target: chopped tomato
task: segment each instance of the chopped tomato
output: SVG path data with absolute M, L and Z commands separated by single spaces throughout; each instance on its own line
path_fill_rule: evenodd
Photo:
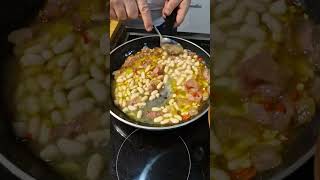
M 87 32 L 85 31 L 81 33 L 81 35 L 85 44 L 86 44 L 90 43 L 90 39 Z
M 202 60 L 203 62 L 203 58 L 202 57 L 198 57 L 198 59 L 197 60 L 201 62 Z
M 292 97 L 290 98 L 294 101 L 296 101 L 301 97 L 301 93 L 298 91 L 296 90 L 292 92 L 290 96 Z
M 241 169 L 241 170 L 232 171 L 231 174 L 232 180 L 251 180 L 256 176 L 256 172 L 257 173 L 255 168 L 254 167 L 250 167 L 250 168 Z
M 190 117 L 190 115 L 188 114 L 186 115 L 182 115 L 182 120 L 185 121 L 189 119 Z
M 25 139 L 32 140 L 33 138 L 31 133 L 29 132 L 27 133 L 26 134 Z
M 278 103 L 277 105 L 276 103 L 275 111 L 285 113 L 286 112 L 286 108 L 283 103 Z
M 272 111 L 273 109 L 273 103 L 269 101 L 264 101 L 266 102 L 263 102 L 264 109 L 267 111 Z

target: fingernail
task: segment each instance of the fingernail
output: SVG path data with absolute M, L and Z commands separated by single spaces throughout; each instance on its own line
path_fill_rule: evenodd
M 149 31 L 152 31 L 153 28 L 152 27 L 148 27 L 147 30 L 147 31 L 151 32 Z

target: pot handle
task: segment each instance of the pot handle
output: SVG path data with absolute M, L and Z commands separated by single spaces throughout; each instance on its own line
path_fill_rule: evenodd
M 173 26 L 175 25 L 173 24 L 175 24 L 177 15 L 178 7 L 173 10 L 173 11 L 170 15 L 166 17 L 164 23 L 163 23 L 159 26 L 157 27 L 162 34 L 171 35 L 175 35 L 177 32 L 177 28 Z

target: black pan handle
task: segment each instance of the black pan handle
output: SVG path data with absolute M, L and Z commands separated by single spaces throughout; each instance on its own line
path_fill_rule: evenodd
M 170 35 L 175 35 L 177 32 L 177 28 L 173 26 L 175 25 L 173 24 L 175 24 L 177 15 L 178 8 L 179 7 L 175 8 L 171 14 L 165 18 L 165 22 L 158 27 L 159 31 L 163 34 Z

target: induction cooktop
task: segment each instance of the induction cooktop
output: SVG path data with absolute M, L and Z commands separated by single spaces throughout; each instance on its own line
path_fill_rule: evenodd
M 111 120 L 111 146 L 112 150 L 111 173 L 113 179 L 118 180 L 209 180 L 209 155 L 210 149 L 209 142 L 209 136 L 208 113 L 196 121 L 186 126 L 173 130 L 168 130 L 160 132 L 151 131 L 133 128 L 123 123 L 112 117 Z

